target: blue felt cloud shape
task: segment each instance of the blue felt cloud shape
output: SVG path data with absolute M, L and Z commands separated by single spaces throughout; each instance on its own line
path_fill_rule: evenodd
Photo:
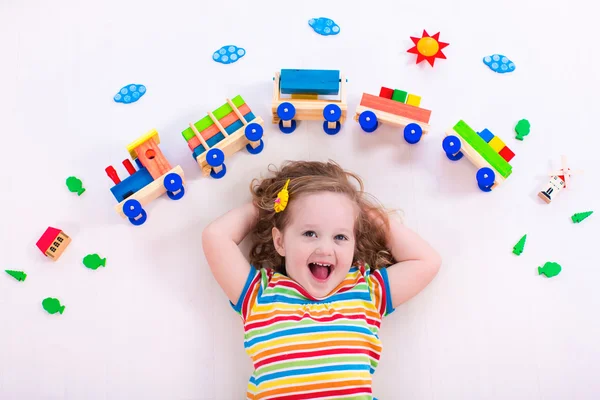
M 339 34 L 340 28 L 334 21 L 328 18 L 322 17 L 317 18 L 313 18 L 308 21 L 309 26 L 311 26 L 314 31 L 319 34 L 324 36 L 335 35 Z
M 241 57 L 245 56 L 246 52 L 244 48 L 238 47 L 234 45 L 226 45 L 219 49 L 213 53 L 213 60 L 220 63 L 225 64 L 229 64 L 237 62 Z
M 129 84 L 120 89 L 118 93 L 114 95 L 114 101 L 120 103 L 129 104 L 138 101 L 146 92 L 146 86 L 139 84 Z
M 514 71 L 516 67 L 514 63 L 509 59 L 505 56 L 500 54 L 494 54 L 490 56 L 485 56 L 483 59 L 484 64 L 488 66 L 492 71 L 499 73 L 508 73 Z

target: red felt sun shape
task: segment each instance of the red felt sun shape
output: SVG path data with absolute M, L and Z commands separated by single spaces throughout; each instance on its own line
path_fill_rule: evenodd
M 411 39 L 415 45 L 415 46 L 409 49 L 407 53 L 417 54 L 417 58 L 416 62 L 417 64 L 425 60 L 429 62 L 431 66 L 433 66 L 436 58 L 446 59 L 446 57 L 441 50 L 449 45 L 448 43 L 439 42 L 439 32 L 431 37 L 424 29 L 422 38 L 415 37 L 411 37 Z

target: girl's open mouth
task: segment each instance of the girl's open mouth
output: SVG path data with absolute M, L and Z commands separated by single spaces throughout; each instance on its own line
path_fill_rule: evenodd
M 317 262 L 313 262 L 308 264 L 310 270 L 313 276 L 316 280 L 323 281 L 327 280 L 333 270 L 333 266 L 332 264 Z

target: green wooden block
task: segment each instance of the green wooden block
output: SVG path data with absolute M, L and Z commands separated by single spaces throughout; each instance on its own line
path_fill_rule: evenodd
M 512 171 L 512 166 L 501 156 L 470 127 L 461 119 L 453 128 L 455 132 L 471 146 L 476 151 L 499 173 L 505 178 L 511 175 Z
M 234 110 L 231 107 L 228 103 L 226 103 L 212 112 L 216 119 L 219 120 Z M 208 114 L 205 117 L 193 124 L 200 133 L 214 123 Z M 189 127 L 183 131 L 182 134 L 186 141 L 188 141 L 195 136 L 194 131 Z M 232 99 L 233 104 L 238 108 L 242 106 L 245 102 L 242 97 L 239 95 Z
M 392 96 L 392 100 L 397 101 L 405 104 L 408 94 L 407 92 L 401 90 L 395 89 Z

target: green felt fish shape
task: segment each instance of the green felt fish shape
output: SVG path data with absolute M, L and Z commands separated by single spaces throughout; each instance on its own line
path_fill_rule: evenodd
M 106 265 L 106 258 L 102 258 L 97 254 L 93 253 L 95 254 L 89 254 L 83 258 L 83 263 L 87 268 L 95 270 L 99 268 L 100 266 L 105 267 Z
M 42 301 L 42 305 L 45 310 L 50 314 L 54 314 L 58 312 L 58 313 L 63 314 L 64 310 L 65 310 L 65 306 L 61 305 L 60 301 L 58 299 L 49 297 Z

